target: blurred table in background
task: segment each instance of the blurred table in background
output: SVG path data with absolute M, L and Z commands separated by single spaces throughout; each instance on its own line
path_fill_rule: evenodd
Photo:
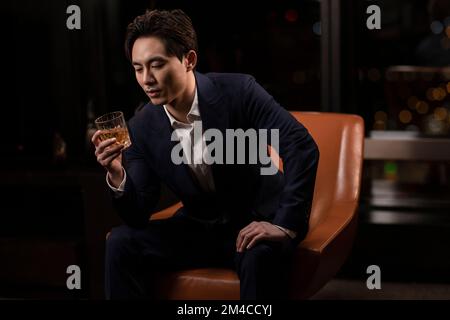
M 365 157 L 359 211 L 359 226 L 355 247 L 343 273 L 349 276 L 359 276 L 366 277 L 365 270 L 370 264 L 378 264 L 382 270 L 384 279 L 395 281 L 430 281 L 449 282 L 450 254 L 448 253 L 450 225 L 450 140 L 446 137 L 426 137 L 416 132 L 381 131 L 372 133 L 365 140 Z

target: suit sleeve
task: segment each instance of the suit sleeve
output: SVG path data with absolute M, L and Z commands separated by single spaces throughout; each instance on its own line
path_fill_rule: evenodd
M 319 150 L 314 140 L 305 127 L 300 123 L 287 111 L 282 107 L 256 82 L 254 78 L 249 76 L 245 82 L 243 89 L 244 103 L 243 107 L 250 124 L 257 129 L 279 129 L 279 153 L 283 163 L 284 179 L 285 183 L 281 195 L 279 205 L 272 223 L 297 232 L 297 237 L 303 239 L 307 233 L 314 189 L 315 180 L 319 157 Z
M 127 177 L 122 196 L 112 198 L 113 204 L 122 219 L 127 225 L 138 228 L 147 226 L 150 215 L 154 212 L 160 197 L 160 190 L 161 186 L 160 179 L 153 169 L 148 164 L 141 149 L 138 138 L 133 133 L 133 124 L 128 126 L 132 143 L 130 147 L 123 152 L 123 162 Z

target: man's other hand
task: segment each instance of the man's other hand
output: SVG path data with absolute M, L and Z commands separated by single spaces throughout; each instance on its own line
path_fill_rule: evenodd
M 270 223 L 265 221 L 257 222 L 254 221 L 242 229 L 239 233 L 237 238 L 236 245 L 237 252 L 242 252 L 246 249 L 252 248 L 257 242 L 264 240 L 273 241 L 277 242 L 286 241 L 289 237 L 286 233 L 281 230 L 276 226 Z

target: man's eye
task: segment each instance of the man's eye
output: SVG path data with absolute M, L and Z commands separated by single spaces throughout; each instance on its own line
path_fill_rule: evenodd
M 151 65 L 151 67 L 156 69 L 160 68 L 165 64 L 153 64 L 155 65 Z
M 142 68 L 135 68 L 135 72 L 139 72 L 138 73 L 142 71 Z

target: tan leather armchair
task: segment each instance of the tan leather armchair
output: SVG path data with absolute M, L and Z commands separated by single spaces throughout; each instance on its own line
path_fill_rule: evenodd
M 311 215 L 309 232 L 306 237 L 299 245 L 295 254 L 293 266 L 291 271 L 290 294 L 291 299 L 305 299 L 311 297 L 338 272 L 350 252 L 356 231 L 357 221 L 357 208 L 360 189 L 363 157 L 364 123 L 361 117 L 355 115 L 309 112 L 291 112 L 294 117 L 304 124 L 314 138 L 320 150 L 320 156 Z M 239 299 L 239 279 L 234 271 L 227 269 L 202 268 L 169 273 L 161 278 L 158 290 L 160 299 Z M 178 203 L 153 215 L 151 219 L 162 219 L 171 216 L 182 204 Z

